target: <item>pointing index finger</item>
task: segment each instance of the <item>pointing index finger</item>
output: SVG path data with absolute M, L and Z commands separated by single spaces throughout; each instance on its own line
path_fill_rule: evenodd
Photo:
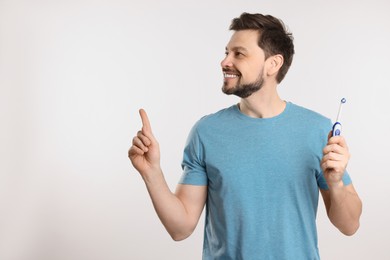
M 145 131 L 147 133 L 152 133 L 151 128 L 151 127 L 146 111 L 144 109 L 140 109 L 139 112 L 139 113 L 141 117 L 143 128 L 142 126 L 142 131 Z

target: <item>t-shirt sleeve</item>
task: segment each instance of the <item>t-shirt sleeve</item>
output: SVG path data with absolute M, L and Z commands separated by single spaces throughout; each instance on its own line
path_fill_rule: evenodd
M 179 182 L 181 184 L 186 184 L 203 186 L 208 184 L 208 180 L 205 166 L 204 161 L 204 153 L 203 146 L 200 140 L 199 135 L 197 131 L 196 124 L 192 129 L 188 137 L 184 150 L 182 165 L 183 172 L 181 178 Z
M 321 172 L 321 173 L 317 178 L 318 185 L 320 189 L 327 190 L 329 189 L 322 171 Z M 342 179 L 345 186 L 351 184 L 352 182 L 352 181 L 347 171 L 345 171 L 345 172 Z

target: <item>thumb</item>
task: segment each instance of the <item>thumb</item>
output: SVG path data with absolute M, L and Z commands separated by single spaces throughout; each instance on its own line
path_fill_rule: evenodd
M 328 142 L 329 140 L 333 135 L 333 131 L 331 130 L 328 135 Z

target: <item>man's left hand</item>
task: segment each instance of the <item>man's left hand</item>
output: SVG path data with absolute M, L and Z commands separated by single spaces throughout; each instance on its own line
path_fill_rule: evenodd
M 323 157 L 321 161 L 321 167 L 323 171 L 326 180 L 329 187 L 335 187 L 343 184 L 342 182 L 342 178 L 346 169 L 350 156 L 349 150 L 346 142 L 343 136 L 332 136 L 332 133 L 330 131 L 328 138 L 328 142 L 323 151 Z

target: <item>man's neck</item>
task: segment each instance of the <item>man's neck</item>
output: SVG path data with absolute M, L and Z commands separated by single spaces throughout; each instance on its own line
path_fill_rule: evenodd
M 282 113 L 286 106 L 286 102 L 281 99 L 276 91 L 267 92 L 262 88 L 259 92 L 253 93 L 250 97 L 241 99 L 239 106 L 241 112 L 246 115 L 250 117 L 257 118 L 270 118 L 278 115 Z

